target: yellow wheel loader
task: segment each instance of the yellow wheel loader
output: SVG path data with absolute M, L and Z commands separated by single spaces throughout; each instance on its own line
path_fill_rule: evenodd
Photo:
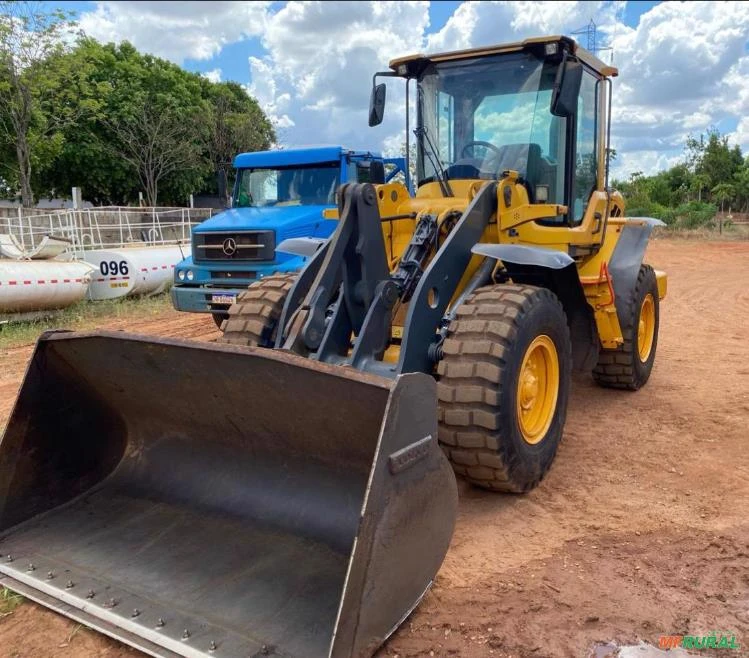
M 612 69 L 564 37 L 550 37 L 488 48 L 398 59 L 374 79 L 369 124 L 382 121 L 386 90 L 378 76 L 402 77 L 407 95 L 415 92 L 418 190 L 412 198 L 403 184 L 350 184 L 339 189 L 338 226 L 330 240 L 293 239 L 278 246 L 309 258 L 298 277 L 273 276 L 253 284 L 230 310 L 221 344 L 203 344 L 114 333 L 48 333 L 40 337 L 0 448 L 0 583 L 155 656 L 356 656 L 372 654 L 418 604 L 441 565 L 453 532 L 457 503 L 455 472 L 488 489 L 522 493 L 537 485 L 549 469 L 563 434 L 572 369 L 589 370 L 602 386 L 637 389 L 647 381 L 655 359 L 660 301 L 666 293 L 666 277 L 642 262 L 654 220 L 624 217 L 623 198 L 606 184 Z

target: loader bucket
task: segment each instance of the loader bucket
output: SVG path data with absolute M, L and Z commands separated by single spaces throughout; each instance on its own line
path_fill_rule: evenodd
M 436 442 L 436 391 L 432 378 L 414 373 L 391 380 L 277 351 L 149 338 L 121 333 L 53 333 L 44 335 L 38 342 L 0 448 L 0 583 L 154 656 L 370 656 L 418 603 L 440 567 L 452 535 L 458 502 L 454 477 Z

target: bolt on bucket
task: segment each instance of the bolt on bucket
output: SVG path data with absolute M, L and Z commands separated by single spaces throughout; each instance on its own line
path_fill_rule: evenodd
M 411 374 L 391 380 L 277 351 L 156 339 L 119 333 L 56 333 L 45 334 L 38 343 L 0 447 L 0 583 L 54 609 L 155 656 L 370 656 L 417 604 L 442 564 L 454 527 L 457 502 L 455 479 L 436 441 L 436 383 L 427 375 Z

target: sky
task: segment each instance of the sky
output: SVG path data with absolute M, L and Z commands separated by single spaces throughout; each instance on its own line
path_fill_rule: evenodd
M 60 7 L 72 12 L 84 32 L 102 42 L 130 41 L 137 49 L 165 58 L 213 80 L 232 80 L 244 85 L 273 119 L 281 145 L 334 144 L 397 153 L 405 137 L 403 82 L 390 82 L 385 120 L 376 129 L 367 127 L 367 110 L 373 72 L 386 69 L 390 59 L 415 52 L 436 52 L 480 46 L 549 34 L 574 34 L 594 20 L 601 59 L 618 67 L 621 75 L 615 80 L 611 144 L 618 154 L 612 173 L 619 178 L 637 170 L 649 174 L 673 165 L 681 158 L 686 137 L 714 126 L 749 153 L 749 2 L 627 2 L 623 1 L 487 2 L 365 2 L 228 2 L 216 0 L 209 2 L 46 2 L 50 8 Z M 586 47 L 586 35 L 575 37 Z

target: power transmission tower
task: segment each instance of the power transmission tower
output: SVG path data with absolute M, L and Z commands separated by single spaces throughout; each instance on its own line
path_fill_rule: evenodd
M 590 22 L 584 27 L 572 32 L 572 36 L 584 36 L 586 44 L 585 47 L 590 53 L 597 55 L 603 51 L 611 51 L 611 61 L 613 61 L 613 48 L 608 46 L 602 46 L 598 44 L 597 33 L 597 26 L 593 19 L 591 18 Z

